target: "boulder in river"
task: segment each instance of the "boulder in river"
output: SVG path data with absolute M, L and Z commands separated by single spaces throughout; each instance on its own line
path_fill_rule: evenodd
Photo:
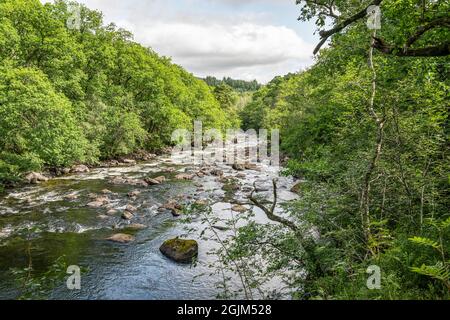
M 87 204 L 88 207 L 95 208 L 99 208 L 105 205 L 108 201 L 108 199 L 104 197 L 98 197 L 93 201 Z
M 124 243 L 128 243 L 133 241 L 136 239 L 132 236 L 127 234 L 117 233 L 119 234 L 114 234 L 114 235 L 108 238 L 107 239 L 107 240 L 115 242 Z
M 244 171 L 245 169 L 244 165 L 236 163 L 232 165 L 232 168 L 237 171 Z
M 128 204 L 125 209 L 127 211 L 132 212 L 136 212 L 137 210 L 138 209 L 130 204 Z
M 166 181 L 166 180 L 165 176 L 159 176 L 153 179 L 157 181 L 160 183 L 162 183 Z
M 79 195 L 76 193 L 72 193 L 67 195 L 64 197 L 66 200 L 74 200 L 78 199 Z
M 177 175 L 176 174 L 175 179 L 180 180 L 192 180 L 194 177 L 194 175 L 190 174 L 182 173 Z
M 136 160 L 128 159 L 124 159 L 122 162 L 125 164 L 131 165 L 135 165 L 136 164 Z
M 201 199 L 197 200 L 193 203 L 197 206 L 206 206 L 208 205 L 208 201 L 206 200 Z
M 127 197 L 134 198 L 140 195 L 141 193 L 141 192 L 137 190 L 133 190 L 135 191 L 129 192 L 127 195 L 129 196 Z
M 214 176 L 222 177 L 224 174 L 225 173 L 221 170 L 217 169 L 214 169 L 210 171 L 210 174 Z
M 61 168 L 60 170 L 62 174 L 69 174 L 71 171 L 71 169 L 69 168 Z
M 244 166 L 245 169 L 248 170 L 258 170 L 258 168 L 257 164 L 253 163 L 245 163 Z
M 76 165 L 72 167 L 71 170 L 72 173 L 86 173 L 90 172 L 89 168 L 85 165 Z
M 25 180 L 29 183 L 33 184 L 37 184 L 40 182 L 45 182 L 49 179 L 40 173 L 32 172 L 27 175 L 26 174 Z
M 198 245 L 197 241 L 193 240 L 185 240 L 177 238 L 165 241 L 160 248 L 161 253 L 170 259 L 176 262 L 185 263 L 190 263 L 198 254 Z
M 183 210 L 183 206 L 175 201 L 176 200 L 172 200 L 170 201 L 161 207 L 161 209 L 165 209 L 170 211 L 174 217 L 177 217 L 181 215 L 181 211 Z
M 146 178 L 145 181 L 148 185 L 159 185 L 161 182 L 159 180 L 151 178 Z
M 133 213 L 132 213 L 128 211 L 124 211 L 121 217 L 123 218 L 121 219 L 130 220 L 134 217 Z
M 233 205 L 231 209 L 236 212 L 238 212 L 242 213 L 248 211 L 248 209 L 241 205 L 237 204 Z
M 115 215 L 118 211 L 114 209 L 111 209 L 107 211 L 107 215 L 112 216 L 110 215 Z
M 140 186 L 144 187 L 148 186 L 148 183 L 144 180 L 140 179 L 124 178 L 123 178 L 119 176 L 116 176 L 111 179 L 110 178 L 110 183 L 118 185 L 119 184 L 126 184 L 136 186 Z

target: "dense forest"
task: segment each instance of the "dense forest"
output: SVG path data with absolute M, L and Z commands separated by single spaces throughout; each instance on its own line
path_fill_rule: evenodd
M 366 6 L 350 1 L 297 1 L 301 6 L 301 20 L 315 19 L 323 41 L 332 36 L 330 47 L 321 49 L 314 65 L 307 71 L 276 78 L 255 93 L 252 100 L 241 113 L 243 126 L 247 128 L 277 128 L 281 130 L 282 149 L 290 157 L 286 172 L 306 180 L 297 189 L 302 198 L 289 210 L 294 225 L 285 221 L 283 228 L 252 225 L 245 229 L 236 244 L 238 255 L 259 252 L 272 256 L 273 264 L 259 270 L 261 277 L 281 271 L 307 269 L 307 276 L 290 278 L 293 287 L 302 286 L 298 298 L 350 299 L 358 298 L 409 299 L 449 298 L 450 282 L 450 229 L 449 76 L 449 1 L 368 1 L 382 8 L 381 31 L 367 29 L 365 15 Z M 380 266 L 383 283 L 380 290 L 370 290 L 360 284 L 367 278 L 366 269 L 371 265 Z M 333 19 L 334 26 L 326 31 L 325 18 Z M 306 231 L 313 229 L 319 238 Z M 267 242 L 272 245 L 254 245 Z
M 217 79 L 217 78 L 212 76 L 208 76 L 203 80 L 210 86 L 211 86 L 215 87 L 221 85 L 227 85 L 234 89 L 235 90 L 241 92 L 245 92 L 258 90 L 261 86 L 256 80 L 250 81 L 240 80 L 236 80 L 229 77 L 225 77 L 221 80 Z
M 301 21 L 315 21 L 320 37 L 314 65 L 304 71 L 276 77 L 266 85 L 227 78 L 197 78 L 167 58 L 133 41 L 132 34 L 113 25 L 104 25 L 101 13 L 82 6 L 80 29 L 69 29 L 65 23 L 70 16 L 65 0 L 43 5 L 37 0 L 0 0 L 0 188 L 21 180 L 25 173 L 49 167 L 66 167 L 77 163 L 96 164 L 100 161 L 128 155 L 141 150 L 154 151 L 170 145 L 172 131 L 177 128 L 191 128 L 195 119 L 202 120 L 204 128 L 279 129 L 285 164 L 283 174 L 299 181 L 294 190 L 300 198 L 283 205 L 285 215 L 278 215 L 250 193 L 249 200 L 264 211 L 275 224 L 260 224 L 252 220 L 235 230 L 235 237 L 222 245 L 227 249 L 219 253 L 221 262 L 233 271 L 243 272 L 242 283 L 247 292 L 262 290 L 260 285 L 281 277 L 295 299 L 450 299 L 450 145 L 449 140 L 450 2 L 440 0 L 375 0 L 371 1 L 297 0 Z M 381 29 L 368 29 L 366 13 L 370 4 L 381 7 Z M 374 266 L 381 271 L 381 287 L 373 290 L 364 284 Z M 274 200 L 277 196 L 277 183 L 274 179 Z
M 74 163 L 96 164 L 100 159 L 110 158 L 129 154 L 141 149 L 156 150 L 169 144 L 172 131 L 176 128 L 190 128 L 193 119 L 201 119 L 206 128 L 225 128 L 236 122 L 221 106 L 208 86 L 165 57 L 161 57 L 150 48 L 146 48 L 132 41 L 132 34 L 113 25 L 104 25 L 101 13 L 81 6 L 81 23 L 79 29 L 68 29 L 66 22 L 72 16 L 65 1 L 42 5 L 38 0 L 0 0 L 0 185 L 9 184 L 19 179 L 25 171 L 41 170 L 43 166 L 68 166 Z

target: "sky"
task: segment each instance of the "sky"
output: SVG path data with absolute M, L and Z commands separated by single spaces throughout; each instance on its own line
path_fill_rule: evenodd
M 202 77 L 210 75 L 219 78 L 227 76 L 237 79 L 250 80 L 255 79 L 265 84 L 276 76 L 298 71 L 305 68 L 313 63 L 313 49 L 318 40 L 318 36 L 314 34 L 315 27 L 313 23 L 297 21 L 300 7 L 295 5 L 295 0 L 117 0 L 77 0 L 90 8 L 103 11 L 105 23 L 113 22 L 118 26 L 133 32 L 135 41 L 152 48 L 161 55 L 171 57 L 173 62 L 180 65 L 197 76 Z

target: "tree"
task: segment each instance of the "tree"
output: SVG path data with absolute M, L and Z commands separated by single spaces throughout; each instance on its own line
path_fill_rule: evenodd
M 297 0 L 297 4 L 301 5 L 301 15 L 298 20 L 311 20 L 315 17 L 321 39 L 314 51 L 315 55 L 327 40 L 334 35 L 341 33 L 349 27 L 358 23 L 367 16 L 367 10 L 372 6 L 381 6 L 383 17 L 381 35 L 374 38 L 373 47 L 386 54 L 411 57 L 424 56 L 428 57 L 437 56 L 445 56 L 450 54 L 450 44 L 448 40 L 450 32 L 450 19 L 448 15 L 450 4 L 446 1 L 438 1 L 426 0 L 414 1 L 404 0 L 393 3 L 381 0 L 373 0 L 367 1 L 362 4 L 349 1 L 321 0 Z M 324 29 L 327 19 L 332 21 L 332 28 Z

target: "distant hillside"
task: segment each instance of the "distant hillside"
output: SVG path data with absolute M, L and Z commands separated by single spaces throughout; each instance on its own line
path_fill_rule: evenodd
M 214 86 L 214 87 L 218 86 L 222 84 L 226 84 L 238 91 L 242 92 L 255 91 L 261 88 L 262 85 L 260 84 L 255 80 L 251 81 L 240 80 L 236 80 L 228 77 L 225 77 L 221 80 L 211 76 L 209 76 L 203 79 L 209 86 Z

